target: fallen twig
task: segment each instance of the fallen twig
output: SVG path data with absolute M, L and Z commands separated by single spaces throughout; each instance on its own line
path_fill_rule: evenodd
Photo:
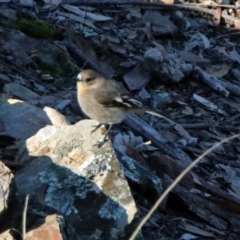
M 213 89 L 221 93 L 223 96 L 227 97 L 229 96 L 229 92 L 225 89 L 223 85 L 217 77 L 211 75 L 203 70 L 199 67 L 195 67 L 194 70 L 194 72 L 198 75 L 200 80 L 202 81 L 207 85 Z
M 178 123 L 185 129 L 202 129 L 211 127 L 215 127 L 218 126 L 216 123 L 210 122 L 203 123 L 205 122 L 201 123 Z M 171 129 L 172 127 L 172 125 L 168 124 L 161 123 L 161 128 L 162 126 L 165 130 L 167 129 Z
M 225 21 L 226 23 L 232 26 L 236 29 L 240 29 L 240 19 L 229 15 L 228 16 L 227 12 L 223 11 L 225 12 L 222 12 L 221 16 Z

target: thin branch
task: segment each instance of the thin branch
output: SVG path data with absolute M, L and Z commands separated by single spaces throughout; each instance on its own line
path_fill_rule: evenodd
M 23 209 L 22 224 L 22 239 L 25 240 L 26 232 L 26 218 L 28 203 L 29 198 L 29 194 L 27 194 L 25 200 L 24 209 Z

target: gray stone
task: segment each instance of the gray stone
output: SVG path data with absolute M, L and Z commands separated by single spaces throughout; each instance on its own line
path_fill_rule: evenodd
M 168 16 L 166 16 L 162 15 L 159 11 L 149 10 L 147 11 L 146 11 L 143 17 L 142 22 L 146 24 L 149 23 L 151 24 L 152 34 L 155 35 L 161 35 L 172 34 L 176 32 L 177 31 L 177 27 L 175 25 Z
M 149 48 L 145 53 L 144 57 L 145 67 L 162 81 L 168 83 L 172 82 L 173 83 L 177 83 L 183 80 L 183 79 L 191 74 L 193 68 L 191 64 L 186 63 L 176 54 L 167 54 L 160 52 L 159 48 Z M 164 48 L 163 51 L 164 53 Z
M 31 91 L 25 87 L 20 85 L 21 84 L 13 83 L 7 83 L 9 84 L 5 84 L 4 87 L 5 92 L 11 93 L 16 96 L 22 99 L 23 100 L 30 100 L 39 97 L 39 95 Z
M 19 0 L 20 5 L 21 5 L 25 7 L 33 7 L 35 3 L 34 2 L 33 0 Z
M 78 67 L 74 62 L 65 47 L 61 46 L 57 46 L 57 44 L 52 44 L 46 41 L 31 38 L 19 31 L 10 29 L 4 29 L 0 36 L 0 41 L 4 43 L 0 47 L 1 51 L 5 51 L 11 49 L 12 52 L 14 52 L 14 64 L 19 67 L 23 67 L 27 68 L 31 67 L 37 70 L 42 70 L 46 73 L 51 73 L 55 78 L 59 78 L 59 81 L 55 81 L 56 86 L 61 85 L 61 78 L 63 83 L 63 79 L 70 85 L 71 81 L 73 81 L 73 77 L 80 71 Z M 37 54 L 37 56 L 29 54 L 30 49 L 34 49 Z
M 66 118 L 55 110 L 48 107 L 43 110 L 43 109 L 33 106 L 25 102 L 19 100 L 13 99 L 9 99 L 5 98 L 0 94 L 0 119 L 3 126 L 5 132 L 11 136 L 19 139 L 24 140 L 32 136 L 40 129 L 45 126 L 54 124 L 58 125 L 67 125 L 69 124 Z
M 13 21 L 16 21 L 17 19 L 17 12 L 15 10 L 11 9 L 0 9 L 0 14 L 5 17 Z

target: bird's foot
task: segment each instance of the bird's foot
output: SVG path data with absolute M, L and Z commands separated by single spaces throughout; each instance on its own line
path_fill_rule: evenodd
M 99 141 L 95 144 L 92 146 L 97 146 L 99 148 L 103 146 L 108 140 L 105 136 L 103 139 Z
M 112 126 L 111 124 L 105 134 L 105 135 L 103 139 L 99 141 L 95 144 L 93 145 L 98 147 L 100 147 L 98 148 L 102 147 L 105 143 L 106 142 L 108 141 L 107 136 L 108 138 L 108 134 L 110 130 L 112 127 Z M 100 124 L 102 123 L 98 124 L 99 125 L 95 126 L 95 129 L 90 133 L 94 132 L 103 125 L 106 125 L 104 124 Z

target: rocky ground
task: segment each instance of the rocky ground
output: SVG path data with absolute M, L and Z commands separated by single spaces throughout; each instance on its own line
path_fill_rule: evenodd
M 199 156 L 216 143 L 239 132 L 240 102 L 240 53 L 238 9 L 226 1 L 222 7 L 215 3 L 195 4 L 164 1 L 165 5 L 142 1 L 84 1 L 46 0 L 42 1 L 22 0 L 18 1 L 2 0 L 0 4 L 0 190 L 0 239 L 65 239 L 69 240 L 84 239 L 128 239 L 140 221 L 149 211 L 155 202 L 180 173 Z M 239 139 L 235 138 L 218 147 L 200 161 L 169 194 L 143 227 L 136 239 L 185 239 L 239 239 L 240 231 L 240 150 Z M 92 68 L 106 77 L 122 82 L 129 91 L 147 106 L 165 116 L 168 120 L 147 114 L 127 117 L 121 124 L 114 126 L 109 135 L 110 140 L 99 149 L 95 144 L 103 137 L 106 130 L 104 127 L 91 134 L 92 128 L 97 122 L 89 119 L 81 112 L 76 99 L 76 76 L 82 69 Z

